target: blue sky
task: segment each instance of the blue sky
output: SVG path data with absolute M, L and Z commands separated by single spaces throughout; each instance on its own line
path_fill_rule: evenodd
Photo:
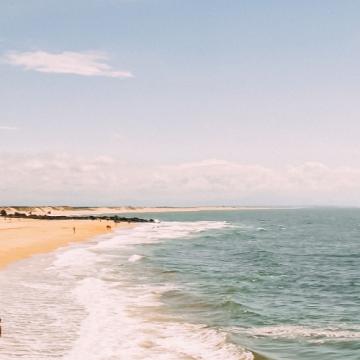
M 360 175 L 359 120 L 359 93 L 360 27 L 358 19 L 360 4 L 356 1 L 253 1 L 91 0 L 63 1 L 43 0 L 13 1 L 3 0 L 0 5 L 0 161 L 6 177 L 0 187 L 0 194 L 6 203 L 69 203 L 92 204 L 101 202 L 179 205 L 214 203 L 249 204 L 319 204 L 358 205 Z M 20 176 L 26 176 L 28 186 L 21 183 Z M 89 177 L 97 180 L 89 184 Z

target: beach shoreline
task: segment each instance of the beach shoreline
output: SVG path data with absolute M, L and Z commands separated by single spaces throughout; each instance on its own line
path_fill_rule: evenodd
M 0 211 L 4 210 L 9 214 L 13 214 L 16 212 L 26 213 L 28 215 L 40 215 L 63 216 L 82 216 L 97 215 L 120 214 L 154 213 L 179 212 L 189 212 L 212 211 L 219 211 L 258 210 L 264 210 L 277 209 L 274 207 L 269 207 L 231 206 L 205 206 L 183 207 L 165 207 L 161 206 L 157 207 L 127 206 L 113 207 L 115 206 L 101 207 L 83 207 L 61 206 L 0 206 Z
M 34 255 L 53 251 L 61 247 L 75 243 L 87 241 L 97 236 L 109 233 L 115 229 L 122 228 L 131 228 L 135 224 L 121 223 L 115 223 L 114 221 L 96 220 L 46 220 L 20 219 L 0 218 L 0 270 L 16 261 L 24 259 Z

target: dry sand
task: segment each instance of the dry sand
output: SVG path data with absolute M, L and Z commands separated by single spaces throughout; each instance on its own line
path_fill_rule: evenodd
M 133 224 L 121 223 L 116 224 L 111 221 L 87 220 L 46 220 L 16 219 L 0 218 L 0 268 L 1 268 L 13 262 L 36 254 L 48 252 L 71 243 L 85 241 L 94 237 L 111 231 L 116 227 L 123 227 L 125 228 L 134 226 Z M 107 229 L 107 225 L 110 225 L 112 229 Z M 75 226 L 75 234 L 73 229 Z

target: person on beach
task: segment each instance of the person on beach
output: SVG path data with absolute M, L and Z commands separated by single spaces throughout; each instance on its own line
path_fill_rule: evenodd
M 76 228 L 74 226 L 73 228 L 73 232 L 75 235 L 76 231 Z

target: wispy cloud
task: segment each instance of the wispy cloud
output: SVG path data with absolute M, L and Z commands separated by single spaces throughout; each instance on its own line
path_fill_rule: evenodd
M 13 51 L 5 54 L 3 58 L 8 64 L 20 66 L 28 70 L 32 70 L 44 73 L 73 74 L 83 76 L 101 76 L 115 78 L 128 78 L 134 75 L 128 71 L 121 71 L 113 68 L 106 62 L 110 59 L 105 53 L 95 52 L 72 52 L 66 51 L 58 53 L 50 53 L 45 51 L 23 52 L 17 52 Z
M 18 128 L 14 126 L 6 126 L 0 125 L 0 132 L 1 130 L 8 131 L 18 130 Z
M 329 167 L 322 163 L 310 162 L 291 167 L 275 168 L 264 167 L 257 164 L 245 164 L 220 160 L 207 160 L 198 162 L 168 165 L 139 165 L 124 162 L 120 158 L 106 156 L 88 157 L 80 157 L 69 154 L 40 154 L 0 153 L 0 167 L 2 174 L 0 185 L 0 198 L 2 202 L 12 203 L 31 202 L 86 203 L 119 204 L 129 203 L 176 204 L 260 204 L 293 205 L 303 204 L 312 205 L 351 205 L 360 206 L 360 168 L 338 167 Z

